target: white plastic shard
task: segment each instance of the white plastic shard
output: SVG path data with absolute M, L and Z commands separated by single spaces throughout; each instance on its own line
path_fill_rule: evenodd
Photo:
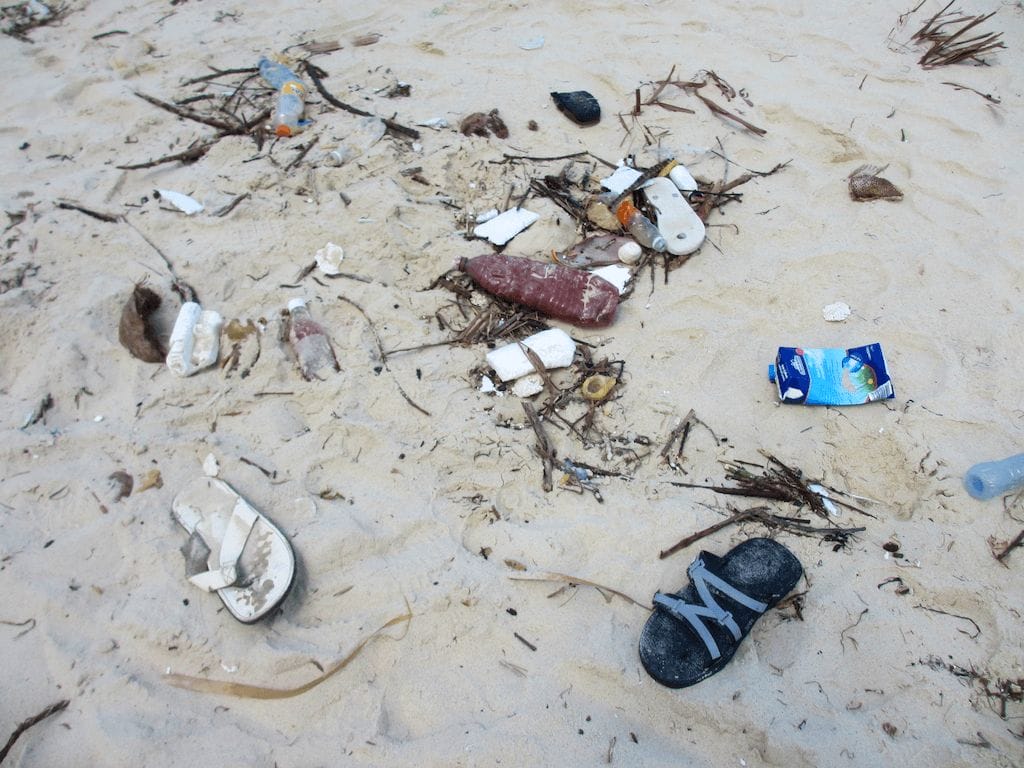
M 540 216 L 523 208 L 513 208 L 475 227 L 474 232 L 475 236 L 488 239 L 492 243 L 500 246 L 505 244 L 518 234 L 534 223 Z
M 601 186 L 610 191 L 616 194 L 620 194 L 641 177 L 642 173 L 634 168 L 620 165 L 612 175 L 601 180 Z
M 340 266 L 344 256 L 344 251 L 342 247 L 328 241 L 325 247 L 316 251 L 315 256 L 315 261 L 319 269 L 325 274 L 331 276 L 340 274 Z
M 632 277 L 632 273 L 629 268 L 621 264 L 614 264 L 590 270 L 590 273 L 598 276 L 615 286 L 621 295 L 625 290 L 627 284 Z
M 703 243 L 706 236 L 706 230 L 703 222 L 689 204 L 683 194 L 669 178 L 660 177 L 651 180 L 643 188 L 644 194 L 657 211 L 657 227 L 666 241 L 668 252 L 674 255 L 685 255 L 695 252 Z
M 487 353 L 486 360 L 503 382 L 508 382 L 535 372 L 535 368 L 520 346 L 522 344 L 534 352 L 547 369 L 555 369 L 569 366 L 573 360 L 576 348 L 575 341 L 562 329 L 549 329 L 533 335 L 520 342 L 511 343 Z
M 182 193 L 171 190 L 157 189 L 160 199 L 166 201 L 187 215 L 192 215 L 204 210 L 204 205 L 191 197 Z
M 221 315 L 214 311 L 204 311 L 196 302 L 186 302 L 182 306 L 171 335 L 168 354 L 166 360 L 168 368 L 175 374 L 182 377 L 189 376 L 217 362 L 219 351 L 219 337 L 223 322 Z

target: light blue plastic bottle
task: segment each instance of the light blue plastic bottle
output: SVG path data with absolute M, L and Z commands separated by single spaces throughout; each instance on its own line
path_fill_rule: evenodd
M 969 494 L 973 497 L 980 500 L 987 500 L 997 496 L 1006 494 L 1024 486 L 1024 452 L 1001 460 L 976 464 L 968 470 L 964 478 L 964 485 Z

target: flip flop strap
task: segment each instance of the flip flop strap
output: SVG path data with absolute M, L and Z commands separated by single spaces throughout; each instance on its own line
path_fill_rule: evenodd
M 259 516 L 243 499 L 238 499 L 235 504 L 232 515 L 226 526 L 218 555 L 219 568 L 192 576 L 189 580 L 198 587 L 211 592 L 233 585 L 238 581 L 237 563 Z
M 742 633 L 731 613 L 722 608 L 711 593 L 711 587 L 736 603 L 761 614 L 768 608 L 767 604 L 750 597 L 709 571 L 700 557 L 689 567 L 688 574 L 703 604 L 699 605 L 688 603 L 678 597 L 657 593 L 654 597 L 654 604 L 668 611 L 672 616 L 689 623 L 705 645 L 712 659 L 719 659 L 722 653 L 703 620 L 708 619 L 726 627 L 736 641 L 741 639 Z

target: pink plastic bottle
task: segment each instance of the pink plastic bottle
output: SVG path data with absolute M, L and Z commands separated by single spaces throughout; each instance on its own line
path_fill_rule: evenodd
M 335 371 L 340 370 L 334 353 L 324 328 L 313 320 L 303 299 L 297 298 L 289 301 L 288 306 L 290 317 L 289 340 L 296 355 L 301 373 L 308 380 L 319 379 L 318 371 L 329 366 Z

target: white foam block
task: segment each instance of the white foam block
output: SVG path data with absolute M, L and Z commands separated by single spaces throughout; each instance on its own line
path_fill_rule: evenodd
M 547 369 L 565 368 L 572 363 L 576 347 L 575 343 L 567 333 L 560 329 L 549 329 L 526 338 L 522 341 L 509 344 L 491 351 L 485 356 L 488 363 L 504 383 L 535 372 L 534 367 L 520 345 L 526 346 L 536 354 Z
M 634 168 L 626 166 L 619 166 L 612 175 L 601 180 L 601 186 L 616 194 L 620 194 L 641 177 L 642 173 Z
M 540 215 L 521 208 L 514 208 L 506 211 L 474 228 L 474 236 L 488 239 L 492 243 L 500 246 L 505 244 L 536 221 Z

